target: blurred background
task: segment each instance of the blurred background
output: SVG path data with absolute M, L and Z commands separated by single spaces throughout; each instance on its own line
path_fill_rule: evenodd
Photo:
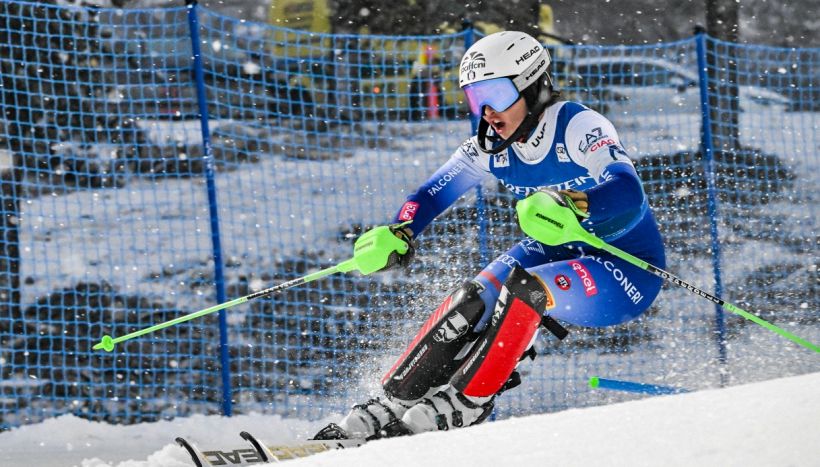
M 406 34 L 410 35 L 437 34 L 451 28 L 458 30 L 463 19 L 490 23 L 506 28 L 536 33 L 539 26 L 539 12 L 542 5 L 551 7 L 554 17 L 554 33 L 576 43 L 613 45 L 618 44 L 633 45 L 672 41 L 690 36 L 696 24 L 707 24 L 707 0 L 660 1 L 646 0 L 592 0 L 583 2 L 563 0 L 545 2 L 536 0 L 480 0 L 473 2 L 455 2 L 444 0 L 419 1 L 415 0 L 380 1 L 364 0 L 339 1 L 327 0 L 319 3 L 326 4 L 331 32 L 342 33 Z M 811 0 L 794 0 L 786 2 L 775 2 L 763 0 L 741 0 L 736 3 L 739 19 L 739 42 L 791 47 L 817 47 L 820 34 L 820 18 L 807 12 L 816 11 L 817 3 Z M 255 21 L 270 21 L 271 6 L 276 7 L 276 1 L 262 0 L 202 0 L 200 4 L 228 16 Z M 179 6 L 184 0 L 118 0 L 129 7 L 148 7 Z

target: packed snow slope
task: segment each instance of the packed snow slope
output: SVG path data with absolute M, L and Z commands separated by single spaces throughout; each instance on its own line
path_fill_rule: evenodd
M 330 452 L 291 463 L 290 467 L 306 466 L 426 466 L 591 466 L 820 466 L 820 373 L 724 389 L 655 398 L 544 415 L 513 419 L 446 433 L 433 433 L 372 443 L 355 450 Z
M 379 467 L 422 466 L 596 466 L 820 466 L 820 372 L 741 386 L 670 396 L 660 396 L 617 404 L 504 420 L 458 430 L 374 442 L 357 449 L 324 453 L 304 459 L 287 462 L 289 466 Z M 208 449 L 248 447 L 236 434 L 244 428 L 273 444 L 305 437 L 318 428 L 318 423 L 258 415 L 228 418 L 200 416 L 133 426 L 112 426 L 66 416 L 0 434 L 0 466 L 164 467 L 192 466 L 184 451 L 173 443 L 174 437 L 182 435 Z

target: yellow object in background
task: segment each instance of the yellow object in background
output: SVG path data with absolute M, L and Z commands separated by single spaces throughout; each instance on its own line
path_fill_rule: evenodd
M 327 0 L 272 0 L 268 22 L 272 25 L 321 33 L 330 33 L 331 31 L 329 8 Z

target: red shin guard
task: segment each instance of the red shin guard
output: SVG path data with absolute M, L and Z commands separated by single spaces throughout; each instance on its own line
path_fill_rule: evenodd
M 527 273 L 524 269 L 516 267 L 503 285 L 488 328 L 474 345 L 465 361 L 449 382 L 456 389 L 467 396 L 484 397 L 491 396 L 497 393 L 509 378 L 529 345 L 538 329 L 547 300 L 547 293 L 537 279 Z

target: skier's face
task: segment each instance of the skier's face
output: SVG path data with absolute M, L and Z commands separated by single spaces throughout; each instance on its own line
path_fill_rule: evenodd
M 484 106 L 484 113 L 483 117 L 491 126 L 496 133 L 503 139 L 508 139 L 523 122 L 527 112 L 526 103 L 523 98 L 519 98 L 514 104 L 502 112 L 497 112 L 488 105 Z

